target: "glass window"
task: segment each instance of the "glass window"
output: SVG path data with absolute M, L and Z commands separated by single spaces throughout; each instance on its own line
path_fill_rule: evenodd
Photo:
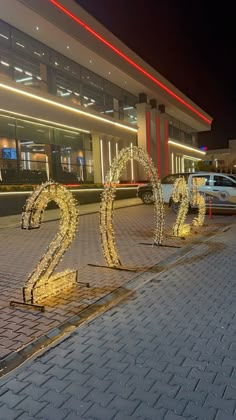
M 36 183 L 45 182 L 49 177 L 49 149 L 46 144 L 33 142 L 35 141 L 19 140 L 19 154 L 20 158 L 19 167 L 20 165 L 19 174 L 19 181 L 26 183 Z
M 41 143 L 48 144 L 53 143 L 53 138 L 52 129 L 49 127 L 45 125 L 27 121 L 19 119 L 17 119 L 16 134 L 16 138 L 20 139 L 25 142 L 25 141 L 29 142 L 30 141 L 34 143 Z M 27 143 L 30 144 L 32 143 Z
M 81 67 L 81 79 L 83 83 L 89 85 L 97 90 L 103 91 L 103 79 L 99 76 L 87 69 L 83 67 Z
M 210 185 L 210 175 L 197 175 L 199 176 L 194 176 L 193 175 L 192 180 L 195 178 L 200 178 L 201 180 L 203 179 L 205 180 L 205 184 L 203 185 L 208 186 Z
M 0 20 L 0 44 L 8 48 L 11 46 L 10 28 L 10 26 L 6 23 Z
M 2 77 L 6 77 L 12 79 L 12 61 L 10 51 L 0 46 L 0 76 Z
M 65 75 L 61 72 L 57 72 L 56 77 L 56 82 L 57 96 L 67 99 L 71 100 L 74 104 L 80 105 L 82 104 L 81 95 L 81 88 L 80 83 L 78 80 L 70 78 L 70 79 L 66 78 Z
M 14 28 L 12 28 L 12 35 L 13 49 L 21 53 L 22 54 L 26 54 L 31 56 L 33 60 L 37 60 L 41 62 L 49 63 L 50 53 L 49 54 L 49 49 L 43 44 L 42 44 L 29 36 L 18 30 Z
M 40 64 L 38 61 L 26 56 L 24 57 L 18 54 L 14 54 L 13 63 L 13 78 L 17 83 L 22 84 L 26 86 L 35 88 L 40 89 L 42 81 L 42 77 L 40 75 Z
M 63 73 L 65 78 L 68 77 L 69 79 L 71 75 L 73 78 L 80 79 L 81 75 L 81 66 L 68 58 L 63 56 L 55 51 L 51 51 L 51 65 L 58 70 Z
M 81 92 L 81 104 L 83 105 L 99 112 L 103 112 L 104 110 L 104 93 L 91 86 L 86 85 L 82 83 Z
M 231 187 L 235 187 L 236 184 L 228 178 L 218 175 L 220 176 L 214 176 L 213 180 L 213 184 L 214 186 Z
M 17 162 L 16 143 L 15 139 L 0 137 L 0 182 L 7 182 L 5 183 L 12 182 L 16 182 L 17 176 Z
M 7 116 L 3 115 L 0 114 L 0 137 L 13 138 L 15 138 L 15 119 Z
M 126 104 L 125 100 L 124 99 L 124 91 L 119 87 L 112 83 L 107 80 L 104 79 L 104 91 L 111 96 L 118 99 Z

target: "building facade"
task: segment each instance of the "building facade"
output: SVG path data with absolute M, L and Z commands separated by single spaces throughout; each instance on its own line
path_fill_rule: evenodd
M 10 0 L 1 0 L 0 45 L 0 183 L 36 183 L 51 178 L 68 184 L 86 182 L 102 183 L 113 159 L 123 147 L 139 145 L 144 148 L 151 156 L 158 169 L 159 175 L 163 176 L 170 172 L 194 171 L 195 165 L 205 154 L 197 147 L 197 132 L 210 129 L 212 118 L 172 85 L 72 0 Z M 120 180 L 132 182 L 142 180 L 146 177 L 139 165 L 130 161 Z
M 228 148 L 215 149 L 207 150 L 206 154 L 204 158 L 204 164 L 210 167 L 212 171 L 213 170 L 217 172 L 222 172 L 234 174 L 236 173 L 236 139 L 232 139 L 228 141 Z

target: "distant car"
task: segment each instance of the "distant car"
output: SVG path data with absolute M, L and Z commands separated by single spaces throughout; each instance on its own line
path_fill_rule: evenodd
M 205 178 L 205 184 L 199 187 L 200 194 L 204 196 L 207 209 L 211 205 L 212 209 L 221 210 L 231 210 L 236 211 L 236 175 L 210 172 L 195 172 L 193 173 L 181 173 L 168 175 L 161 180 L 164 202 L 170 206 L 174 212 L 177 212 L 179 204 L 174 202 L 171 198 L 172 195 L 173 185 L 176 179 L 181 176 L 185 178 L 189 191 L 190 202 L 189 203 L 189 207 L 193 209 L 197 207 L 191 202 L 192 194 L 192 182 L 194 178 Z M 138 187 L 137 196 L 140 197 L 144 204 L 150 204 L 154 201 L 153 197 L 152 186 L 151 183 Z
M 172 192 L 174 181 L 181 176 L 183 176 L 187 182 L 190 173 L 178 173 L 176 174 L 172 174 L 168 175 L 161 179 L 161 184 L 166 186 L 163 190 L 164 203 L 169 203 L 170 196 Z M 152 187 L 151 183 L 147 183 L 147 184 L 142 185 L 137 188 L 137 196 L 142 200 L 144 204 L 151 204 L 154 202 L 153 195 Z

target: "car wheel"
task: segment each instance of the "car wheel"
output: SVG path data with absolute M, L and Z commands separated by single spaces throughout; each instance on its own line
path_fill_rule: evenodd
M 178 213 L 180 205 L 180 204 L 178 201 L 177 203 L 173 201 L 172 200 L 170 206 L 172 210 L 176 215 Z
M 143 193 L 141 197 L 142 200 L 144 204 L 149 204 L 153 203 L 153 195 L 151 191 L 147 191 Z

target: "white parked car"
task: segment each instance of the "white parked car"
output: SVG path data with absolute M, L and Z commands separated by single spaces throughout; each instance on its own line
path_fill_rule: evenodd
M 205 197 L 206 207 L 212 206 L 212 209 L 225 210 L 231 210 L 236 211 L 236 175 L 227 174 L 210 172 L 196 172 L 194 173 L 181 173 L 168 175 L 161 180 L 164 202 L 170 205 L 175 212 L 176 212 L 178 205 L 172 201 L 171 197 L 173 189 L 173 185 L 176 179 L 181 176 L 185 178 L 189 191 L 190 201 L 189 206 L 192 208 L 196 207 L 191 204 L 191 196 L 193 180 L 195 178 L 205 178 L 205 185 L 199 187 L 199 192 Z M 150 183 L 145 185 L 138 187 L 137 196 L 140 197 L 145 204 L 149 204 L 153 202 L 152 187 Z

